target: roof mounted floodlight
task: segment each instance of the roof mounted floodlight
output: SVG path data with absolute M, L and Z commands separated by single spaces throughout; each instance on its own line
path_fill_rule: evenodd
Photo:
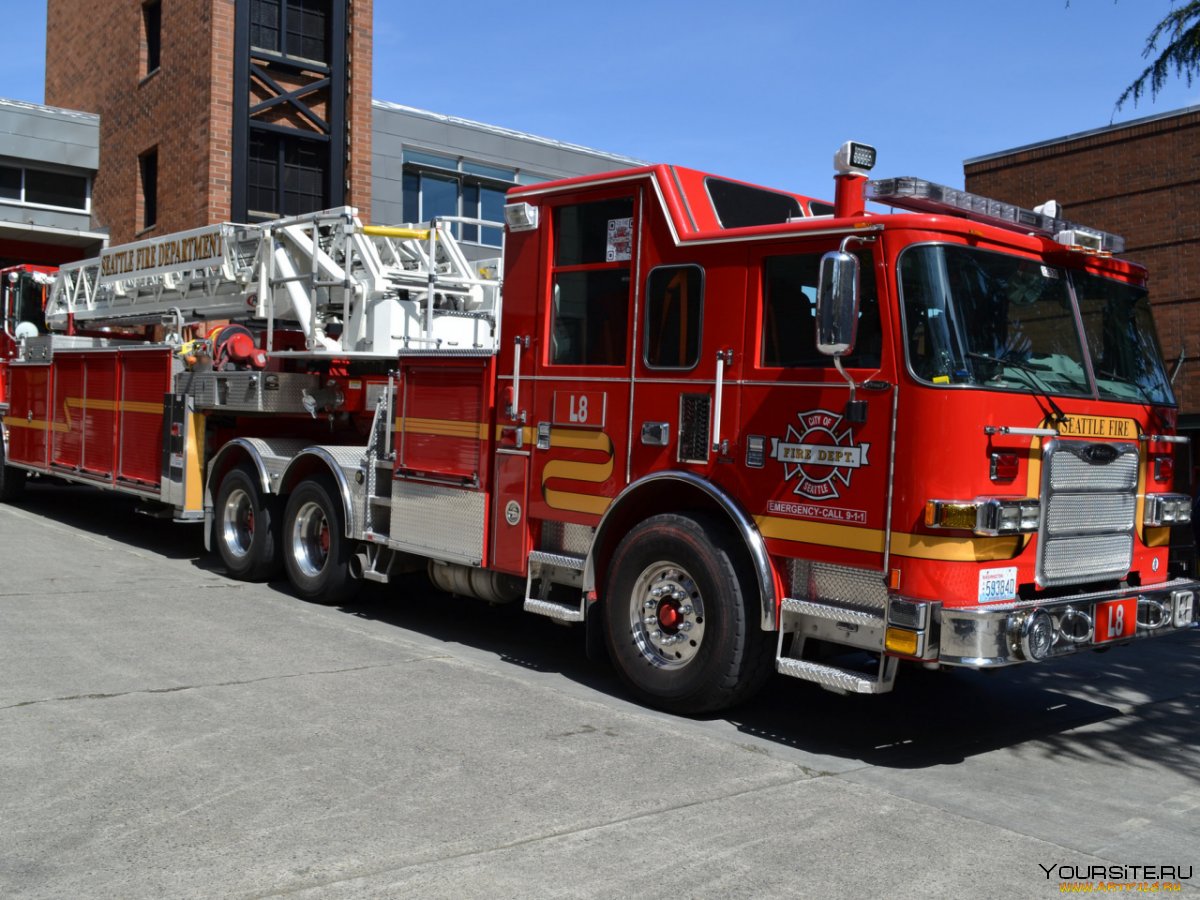
M 834 166 L 836 174 L 853 174 L 864 175 L 874 167 L 876 160 L 877 152 L 874 147 L 863 143 L 852 141 L 847 141 L 836 152 L 834 156 Z

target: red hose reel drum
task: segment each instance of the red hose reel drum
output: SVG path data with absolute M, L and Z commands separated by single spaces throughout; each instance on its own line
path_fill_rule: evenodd
M 213 369 L 220 371 L 243 369 L 265 369 L 267 362 L 267 353 L 256 345 L 253 334 L 244 326 L 233 324 L 218 327 L 209 332 L 207 338 L 212 349 Z

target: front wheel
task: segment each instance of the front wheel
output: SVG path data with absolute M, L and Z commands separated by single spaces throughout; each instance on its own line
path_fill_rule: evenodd
M 620 677 L 644 703 L 679 713 L 701 713 L 728 707 L 746 698 L 761 686 L 771 672 L 772 645 L 758 623 L 758 589 L 753 579 L 725 548 L 733 538 L 719 520 L 698 514 L 686 515 L 656 515 L 631 530 L 617 547 L 612 560 L 612 576 L 604 599 L 607 643 Z
M 358 590 L 359 582 L 352 578 L 349 569 L 350 543 L 346 537 L 342 506 L 325 480 L 311 480 L 300 485 L 291 493 L 285 512 L 283 556 L 286 572 L 296 594 L 303 599 L 329 605 L 338 605 L 350 599 Z

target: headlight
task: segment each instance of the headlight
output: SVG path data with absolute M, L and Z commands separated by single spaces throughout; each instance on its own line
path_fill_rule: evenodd
M 1145 499 L 1144 525 L 1153 527 L 1186 524 L 1191 521 L 1191 499 L 1188 495 L 1176 494 L 1146 494 Z
M 994 536 L 1036 532 L 1039 526 L 1040 512 L 1040 501 L 1035 498 L 984 498 L 967 501 L 930 500 L 925 505 L 924 523 L 931 528 L 969 530 L 980 536 Z

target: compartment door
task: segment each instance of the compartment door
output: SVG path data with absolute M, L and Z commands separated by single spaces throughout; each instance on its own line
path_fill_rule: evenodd
M 491 562 L 493 568 L 512 573 L 524 573 L 530 547 L 530 531 L 528 523 L 528 488 L 530 457 L 528 451 L 498 449 L 495 460 L 495 501 L 492 505 L 492 520 L 491 524 L 492 544 Z
M 20 462 L 44 468 L 48 465 L 50 382 L 51 367 L 47 365 L 14 365 L 9 368 L 10 384 L 10 410 L 4 421 L 9 436 L 8 459 L 13 462 Z

